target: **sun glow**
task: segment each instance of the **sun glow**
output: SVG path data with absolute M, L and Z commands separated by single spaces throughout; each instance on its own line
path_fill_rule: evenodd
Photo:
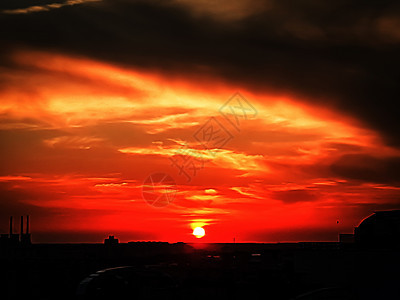
M 205 230 L 201 227 L 196 227 L 193 231 L 193 235 L 197 238 L 201 238 L 205 236 Z

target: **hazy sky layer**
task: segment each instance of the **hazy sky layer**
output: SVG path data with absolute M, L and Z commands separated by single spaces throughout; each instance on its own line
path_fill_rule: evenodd
M 311 0 L 291 1 L 238 0 L 229 2 L 177 0 L 161 1 L 110 0 L 29 1 L 9 1 L 0 3 L 0 232 L 8 232 L 8 217 L 30 214 L 34 241 L 100 242 L 106 235 L 113 234 L 124 240 L 194 241 L 191 231 L 194 226 L 204 226 L 206 233 L 203 241 L 265 241 L 335 240 L 339 232 L 352 232 L 362 218 L 377 210 L 400 208 L 400 144 L 398 118 L 399 85 L 400 5 L 394 1 L 336 1 L 332 3 Z M 152 207 L 142 197 L 143 184 L 148 176 L 157 173 L 167 173 L 177 184 L 174 200 L 166 207 Z

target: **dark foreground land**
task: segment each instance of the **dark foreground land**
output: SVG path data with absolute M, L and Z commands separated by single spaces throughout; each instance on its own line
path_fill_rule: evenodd
M 359 248 L 352 244 L 328 243 L 264 244 L 188 244 L 148 243 L 144 242 L 112 245 L 94 244 L 35 244 L 27 246 L 4 247 L 0 248 L 1 279 L 0 284 L 0 299 L 161 299 L 232 299 L 400 299 L 400 251 L 395 249 L 367 249 Z

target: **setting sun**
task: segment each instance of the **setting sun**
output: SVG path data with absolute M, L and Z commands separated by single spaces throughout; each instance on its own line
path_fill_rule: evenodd
M 193 235 L 197 238 L 202 238 L 205 234 L 205 230 L 201 227 L 196 227 L 193 231 Z

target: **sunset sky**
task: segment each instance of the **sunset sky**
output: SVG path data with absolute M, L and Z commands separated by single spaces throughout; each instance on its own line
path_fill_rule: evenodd
M 0 8 L 0 232 L 8 232 L 8 216 L 30 215 L 33 242 L 100 242 L 111 233 L 124 242 L 136 240 L 199 242 L 192 234 L 193 227 L 204 227 L 203 242 L 256 242 L 335 241 L 339 232 L 350 234 L 363 218 L 377 210 L 400 209 L 400 128 L 399 124 L 400 78 L 400 4 L 395 1 L 332 1 L 328 3 L 316 0 L 240 0 L 224 1 L 202 0 L 44 0 L 31 1 L 1 0 Z M 167 174 L 176 184 L 170 204 L 157 208 L 144 200 L 143 183 L 155 173 Z M 211 122 L 224 140 L 211 146 L 202 142 L 204 130 Z M 172 163 L 178 159 L 196 161 L 202 167 L 196 170 L 185 168 L 185 173 Z

